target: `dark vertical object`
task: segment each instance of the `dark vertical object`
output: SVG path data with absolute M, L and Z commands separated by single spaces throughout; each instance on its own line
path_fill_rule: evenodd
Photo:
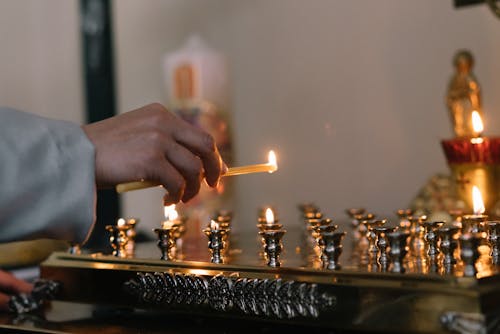
M 83 66 L 85 81 L 85 95 L 87 122 L 96 122 L 114 116 L 116 112 L 114 75 L 111 9 L 111 0 L 80 0 L 82 45 L 83 55 Z M 87 246 L 93 248 L 107 248 L 108 244 L 105 225 L 114 224 L 119 216 L 120 212 L 120 205 L 118 195 L 114 190 L 98 190 L 96 211 L 97 217 L 96 225 Z
M 454 0 L 454 6 L 457 8 L 465 6 L 474 5 L 478 4 L 483 3 L 486 1 L 484 0 Z

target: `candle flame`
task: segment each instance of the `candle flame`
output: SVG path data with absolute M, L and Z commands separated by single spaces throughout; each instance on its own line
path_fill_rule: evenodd
M 473 186 L 472 190 L 473 208 L 474 214 L 482 214 L 485 212 L 485 208 L 481 193 L 478 187 L 477 186 Z
M 472 113 L 472 125 L 475 133 L 476 133 L 479 135 L 483 132 L 484 128 L 484 126 L 481 117 L 477 111 L 475 109 Z
M 219 223 L 213 220 L 211 220 L 210 226 L 211 230 L 219 230 Z
M 176 205 L 174 204 L 168 206 L 164 206 L 164 215 L 167 220 L 170 221 L 176 220 L 178 217 L 178 213 L 176 209 Z
M 117 225 L 119 226 L 123 226 L 127 223 L 126 222 L 124 218 L 120 218 L 119 220 L 118 218 Z
M 273 150 L 270 150 L 268 154 L 268 165 L 272 166 L 273 167 L 272 170 L 269 171 L 269 173 L 276 172 L 274 171 L 278 170 L 277 159 L 275 154 Z
M 271 208 L 267 208 L 265 213 L 266 219 L 266 223 L 269 224 L 273 224 L 275 223 L 274 214 Z

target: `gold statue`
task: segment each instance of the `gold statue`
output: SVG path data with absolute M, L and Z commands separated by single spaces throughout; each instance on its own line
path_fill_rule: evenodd
M 482 118 L 481 98 L 480 93 L 480 87 L 472 71 L 474 63 L 474 59 L 471 53 L 467 50 L 459 50 L 454 57 L 454 64 L 456 71 L 449 83 L 447 95 L 447 102 L 454 131 L 457 137 L 470 137 L 476 135 L 472 125 L 472 113 L 475 109 Z

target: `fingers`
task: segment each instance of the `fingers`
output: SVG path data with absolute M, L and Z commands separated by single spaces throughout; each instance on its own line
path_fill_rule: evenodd
M 183 202 L 187 202 L 199 192 L 203 175 L 203 165 L 200 159 L 191 152 L 182 146 L 174 142 L 166 153 L 167 160 L 178 170 L 185 180 L 185 187 L 182 199 Z
M 213 137 L 197 128 L 186 123 L 184 126 L 177 129 L 174 134 L 175 139 L 180 143 L 199 156 L 203 164 L 205 177 L 209 186 L 216 187 L 222 172 L 223 164 L 222 160 L 218 151 Z
M 33 290 L 33 285 L 23 280 L 18 279 L 13 275 L 11 273 L 0 270 L 0 310 L 4 311 L 8 309 L 8 303 L 11 297 L 10 295 L 22 293 L 29 293 Z
M 164 201 L 165 205 L 174 204 L 178 202 L 183 198 L 184 192 L 186 185 L 184 178 L 168 161 L 164 160 L 159 160 L 157 167 L 156 178 L 163 186 L 167 190 L 168 194 L 164 197 Z
M 0 293 L 0 311 L 7 311 L 8 309 L 8 305 L 10 298 L 10 296 L 2 293 Z
M 33 285 L 23 280 L 20 280 L 10 273 L 4 271 L 0 271 L 0 290 L 4 292 L 11 293 L 29 293 L 33 290 Z

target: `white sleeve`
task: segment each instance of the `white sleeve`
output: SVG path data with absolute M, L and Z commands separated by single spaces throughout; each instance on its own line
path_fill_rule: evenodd
M 52 120 L 10 109 L 0 107 L 0 241 L 10 241 L 29 238 L 49 237 L 67 240 L 82 244 L 88 237 L 95 219 L 95 203 L 96 199 L 95 182 L 95 155 L 93 145 L 79 126 L 68 122 Z

